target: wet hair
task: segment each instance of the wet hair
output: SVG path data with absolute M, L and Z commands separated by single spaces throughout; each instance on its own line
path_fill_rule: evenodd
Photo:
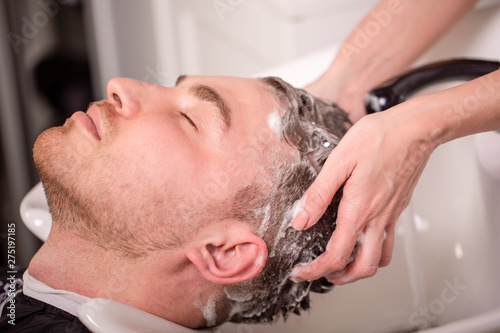
M 316 177 L 321 167 L 346 131 L 346 124 L 350 122 L 346 113 L 334 103 L 316 98 L 305 91 L 293 87 L 279 78 L 268 77 L 259 79 L 269 86 L 285 110 L 280 129 L 282 140 L 292 147 L 295 153 L 292 159 L 281 164 L 274 180 L 274 189 L 267 194 L 254 188 L 241 191 L 235 198 L 234 203 L 243 203 L 252 209 L 253 215 L 260 225 L 259 234 L 268 245 L 268 256 L 266 264 L 262 271 L 251 280 L 226 287 L 225 291 L 228 301 L 228 309 L 227 320 L 234 322 L 256 323 L 261 322 L 271 322 L 282 316 L 286 319 L 290 313 L 299 314 L 310 307 L 309 292 L 323 293 L 330 290 L 334 285 L 324 278 L 313 281 L 294 282 L 289 279 L 292 269 L 299 264 L 312 261 L 325 251 L 328 242 L 336 226 L 337 210 L 343 190 L 338 191 L 322 217 L 314 226 L 304 231 L 297 231 L 291 227 L 294 212 L 300 199 Z

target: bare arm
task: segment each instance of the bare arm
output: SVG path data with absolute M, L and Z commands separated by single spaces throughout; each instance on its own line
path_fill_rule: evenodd
M 434 100 L 429 100 L 434 103 L 441 102 L 441 104 L 433 105 L 432 108 L 442 111 L 433 113 L 434 119 L 430 117 L 430 120 L 442 125 L 440 128 L 433 126 L 433 130 L 436 135 L 435 141 L 439 144 L 444 143 L 467 135 L 494 130 L 500 130 L 500 69 L 494 72 L 456 87 L 441 92 L 426 96 L 422 96 L 421 99 L 439 97 Z
M 473 7 L 478 0 L 382 0 L 359 24 L 342 45 L 331 65 L 321 77 L 305 89 L 317 96 L 333 100 L 351 114 L 351 120 L 356 121 L 364 115 L 363 100 L 366 93 L 381 83 L 405 70 L 437 40 L 443 35 Z

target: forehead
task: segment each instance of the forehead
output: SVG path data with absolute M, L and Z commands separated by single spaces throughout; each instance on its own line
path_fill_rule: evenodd
M 195 85 L 201 84 L 209 86 L 219 94 L 228 106 L 231 112 L 232 123 L 230 132 L 236 133 L 241 137 L 256 131 L 263 132 L 268 130 L 277 135 L 274 136 L 279 138 L 279 115 L 283 114 L 281 105 L 278 98 L 269 85 L 259 80 L 255 79 L 224 76 L 188 76 L 182 77 L 178 81 L 178 88 L 186 90 Z

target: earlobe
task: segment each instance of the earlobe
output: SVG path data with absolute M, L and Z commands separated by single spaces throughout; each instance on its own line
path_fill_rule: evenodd
M 249 280 L 256 276 L 262 269 L 265 264 L 267 256 L 267 247 L 265 243 L 261 238 L 254 234 L 248 233 L 234 240 L 217 244 L 214 242 L 206 243 L 198 247 L 191 247 L 186 252 L 187 258 L 193 263 L 204 278 L 215 283 L 222 284 L 228 284 L 241 282 Z

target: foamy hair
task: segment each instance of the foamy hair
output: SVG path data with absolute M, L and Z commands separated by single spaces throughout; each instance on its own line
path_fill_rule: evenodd
M 260 79 L 268 85 L 278 98 L 285 111 L 281 121 L 272 120 L 272 124 L 279 123 L 281 139 L 299 152 L 291 161 L 281 161 L 274 177 L 274 188 L 265 194 L 256 184 L 234 200 L 241 200 L 252 209 L 252 215 L 259 222 L 258 232 L 267 244 L 269 254 L 264 269 L 252 280 L 226 287 L 225 292 L 230 304 L 229 320 L 235 322 L 267 322 L 274 321 L 281 315 L 285 318 L 292 312 L 298 314 L 309 307 L 309 291 L 322 293 L 331 289 L 332 284 L 323 278 L 315 281 L 305 281 L 296 283 L 288 279 L 293 268 L 298 264 L 312 261 L 325 251 L 328 242 L 335 228 L 337 210 L 341 195 L 341 190 L 337 193 L 324 215 L 315 226 L 305 231 L 300 232 L 293 229 L 291 223 L 299 201 L 318 173 L 317 167 L 321 167 L 330 153 L 346 131 L 345 124 L 349 122 L 347 115 L 334 103 L 317 99 L 300 89 L 296 89 L 278 78 L 271 77 Z

